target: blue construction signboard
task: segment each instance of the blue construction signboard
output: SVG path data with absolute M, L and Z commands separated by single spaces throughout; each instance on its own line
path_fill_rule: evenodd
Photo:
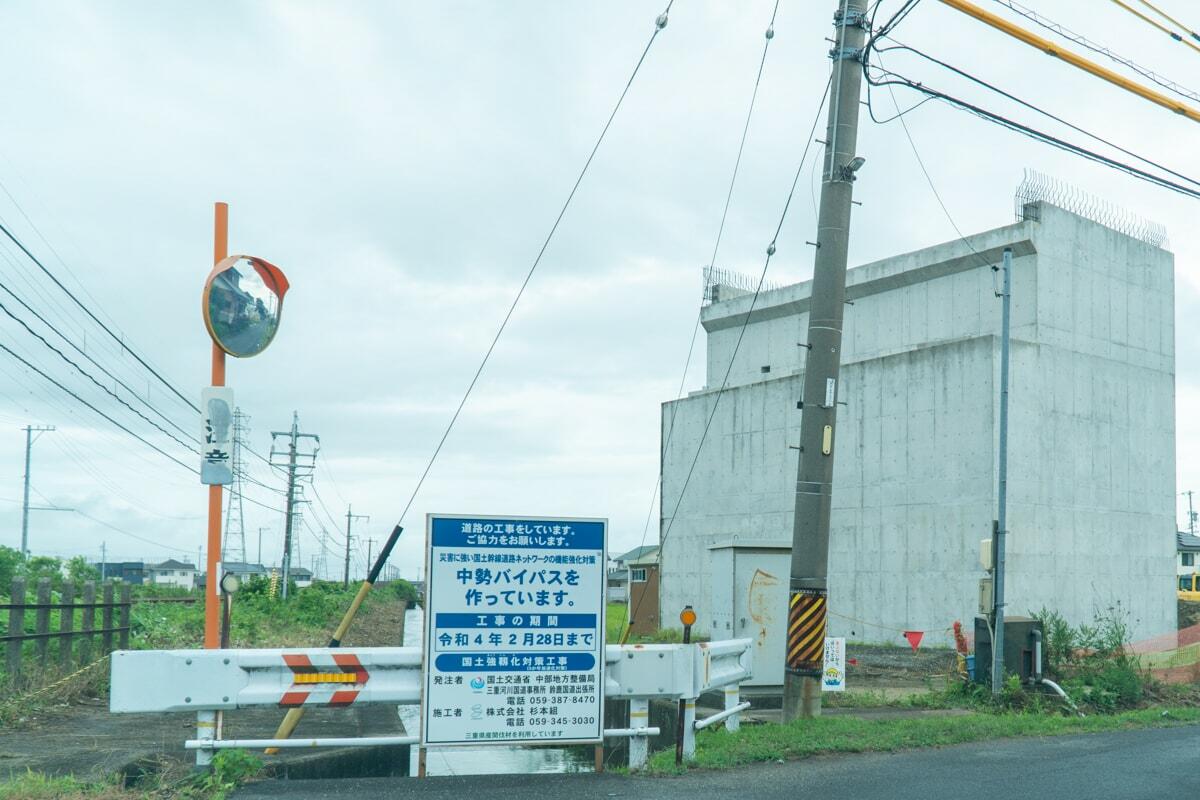
M 607 520 L 486 517 L 428 514 L 422 743 L 426 746 L 539 743 L 594 743 L 602 741 Z

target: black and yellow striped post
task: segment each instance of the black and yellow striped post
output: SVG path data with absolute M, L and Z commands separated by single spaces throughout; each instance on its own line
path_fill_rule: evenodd
M 822 674 L 827 613 L 827 591 L 814 589 L 793 589 L 789 601 L 788 629 L 786 666 L 789 672 L 799 675 L 818 676 Z

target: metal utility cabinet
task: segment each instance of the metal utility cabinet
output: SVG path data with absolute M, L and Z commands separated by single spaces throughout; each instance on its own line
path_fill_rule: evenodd
M 1037 642 L 1043 635 L 1042 621 L 1026 617 L 1011 616 L 1005 618 L 1003 663 L 1006 674 L 1017 675 L 1023 683 L 1029 683 L 1040 670 L 1037 664 Z M 986 685 L 991 682 L 992 648 L 992 634 L 987 616 L 976 616 L 975 621 L 975 680 Z
M 753 677 L 742 684 L 750 692 L 765 693 L 781 689 L 784 681 L 784 654 L 788 582 L 791 554 L 791 547 L 775 543 L 734 541 L 709 547 L 709 569 L 711 593 L 708 606 L 711 611 L 711 621 L 708 633 L 713 641 L 744 638 L 752 640 L 755 666 Z

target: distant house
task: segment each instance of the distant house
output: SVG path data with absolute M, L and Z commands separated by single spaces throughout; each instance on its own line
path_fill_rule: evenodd
M 648 636 L 658 631 L 662 626 L 662 620 L 659 616 L 658 585 L 659 566 L 658 561 L 658 548 L 656 547 L 628 560 L 629 568 L 629 630 L 636 634 Z
M 290 580 L 294 582 L 297 588 L 305 588 L 311 585 L 314 579 L 313 573 L 308 569 L 301 567 L 290 568 L 289 574 Z
M 145 582 L 157 585 L 174 586 L 190 590 L 195 588 L 197 571 L 195 565 L 173 559 L 157 564 L 146 565 L 146 573 Z
M 1177 532 L 1177 575 L 1190 575 L 1196 572 L 1200 572 L 1200 537 L 1182 532 Z
M 610 560 L 607 576 L 607 594 L 609 602 L 629 602 L 632 582 L 645 582 L 647 578 L 645 562 L 650 561 L 657 565 L 658 545 L 639 546 Z M 657 601 L 655 607 L 657 615 Z
M 222 562 L 222 568 L 225 573 L 232 573 L 243 579 L 250 577 L 269 577 L 269 571 L 264 565 L 255 563 L 235 562 Z
M 144 562 L 139 561 L 135 562 L 100 562 L 91 564 L 100 574 L 102 580 L 119 580 L 126 584 L 137 585 L 143 584 L 146 579 L 146 566 Z

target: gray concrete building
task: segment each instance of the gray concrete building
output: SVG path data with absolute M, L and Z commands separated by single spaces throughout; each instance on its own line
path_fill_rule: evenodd
M 1024 205 L 1019 223 L 850 269 L 838 416 L 830 555 L 830 635 L 903 644 L 900 630 L 926 630 L 930 644 L 951 645 L 946 629 L 957 619 L 969 627 L 979 605 L 980 541 L 989 537 L 996 512 L 1001 304 L 993 271 L 1006 246 L 1014 249 L 1009 471 L 1008 610 L 1013 616 L 1049 607 L 1076 623 L 1093 620 L 1096 611 L 1120 606 L 1136 639 L 1175 629 L 1175 559 L 1174 258 L 1153 236 L 1137 238 L 1041 201 Z M 773 637 L 783 618 L 791 536 L 808 309 L 810 282 L 762 292 L 754 306 L 732 369 L 728 366 L 752 303 L 750 294 L 719 285 L 701 317 L 707 336 L 707 386 L 662 407 L 661 619 L 671 621 L 685 604 L 695 605 L 713 638 L 750 635 L 773 640 L 763 658 L 782 665 L 782 644 Z M 710 415 L 711 425 L 691 477 L 687 477 Z M 727 390 L 716 401 L 728 369 Z

